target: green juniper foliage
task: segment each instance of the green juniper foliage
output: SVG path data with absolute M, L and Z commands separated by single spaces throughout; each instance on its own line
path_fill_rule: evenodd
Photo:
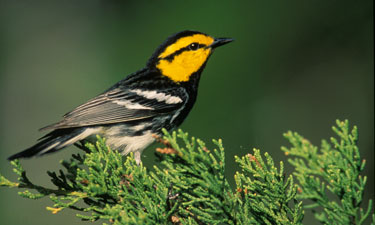
M 88 153 L 73 155 L 70 160 L 60 162 L 65 169 L 58 172 L 47 172 L 56 189 L 51 189 L 31 183 L 18 160 L 11 162 L 18 177 L 18 182 L 13 182 L 0 175 L 0 186 L 27 189 L 19 193 L 22 197 L 36 199 L 48 196 L 54 204 L 46 209 L 55 214 L 67 208 L 79 211 L 77 216 L 83 220 L 94 221 L 100 219 L 109 224 L 302 224 L 305 209 L 321 207 L 323 211 L 315 216 L 322 224 L 362 224 L 372 211 L 372 202 L 370 201 L 366 211 L 360 209 L 366 177 L 359 176 L 365 164 L 360 158 L 356 144 L 357 132 L 356 127 L 350 133 L 348 121 L 338 123 L 334 130 L 341 140 L 331 139 L 333 147 L 324 140 L 320 151 L 297 133 L 288 132 L 285 136 L 293 144 L 291 148 L 282 148 L 286 154 L 293 157 L 289 161 L 295 168 L 293 175 L 286 176 L 282 161 L 277 167 L 268 152 L 262 155 L 259 150 L 254 149 L 252 153 L 235 159 L 242 169 L 235 174 L 236 188 L 231 188 L 224 175 L 225 167 L 224 149 L 221 140 L 213 140 L 214 148 L 207 148 L 204 142 L 198 139 L 192 138 L 180 130 L 171 134 L 165 132 L 165 136 L 160 140 L 166 147 L 157 149 L 156 153 L 161 163 L 150 170 L 141 164 L 137 165 L 132 155 L 123 158 L 117 151 L 111 151 L 105 144 L 105 140 L 99 138 L 95 146 L 87 143 Z M 341 202 L 331 201 L 327 196 L 327 190 L 337 195 Z M 303 200 L 312 200 L 313 204 L 303 205 Z
M 340 139 L 331 138 L 330 143 L 323 139 L 319 149 L 297 133 L 289 132 L 284 135 L 293 146 L 290 148 L 282 147 L 282 149 L 288 156 L 293 157 L 287 161 L 296 168 L 293 174 L 299 181 L 299 190 L 298 199 L 308 200 L 312 200 L 312 203 L 304 206 L 311 209 L 320 208 L 324 211 L 320 213 L 316 212 L 315 216 L 317 220 L 324 224 L 335 224 L 339 225 L 344 224 L 363 224 L 365 219 L 370 215 L 373 205 L 370 199 L 366 210 L 364 212 L 360 206 L 363 200 L 363 194 L 365 185 L 367 180 L 366 176 L 360 176 L 365 166 L 365 160 L 361 160 L 359 150 L 357 146 L 358 134 L 356 125 L 351 131 L 348 120 L 342 121 L 336 120 L 337 127 L 333 126 L 333 130 Z M 336 195 L 339 200 L 338 202 L 328 198 L 328 192 Z

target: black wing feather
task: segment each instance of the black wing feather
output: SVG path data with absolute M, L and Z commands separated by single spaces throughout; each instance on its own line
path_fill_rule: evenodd
M 77 127 L 108 124 L 119 123 L 150 118 L 160 114 L 173 112 L 181 107 L 187 98 L 187 94 L 181 88 L 171 88 L 162 91 L 165 93 L 181 94 L 177 96 L 182 99 L 182 103 L 169 104 L 164 101 L 158 101 L 155 99 L 149 99 L 141 96 L 122 88 L 115 88 L 98 96 L 79 106 L 70 112 L 64 115 L 63 120 L 59 122 L 40 129 L 40 130 L 68 128 Z M 138 104 L 147 108 L 141 109 L 136 109 L 131 107 L 127 107 L 126 104 L 121 104 L 117 103 L 125 101 L 134 104 Z

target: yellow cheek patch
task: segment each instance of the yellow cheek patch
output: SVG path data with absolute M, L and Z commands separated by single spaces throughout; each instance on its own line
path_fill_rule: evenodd
M 211 52 L 211 48 L 202 48 L 195 51 L 185 51 L 180 54 L 175 56 L 172 61 L 164 60 L 166 59 L 161 59 L 157 65 L 157 68 L 160 69 L 161 73 L 176 82 L 185 82 L 189 80 L 191 75 L 199 70 L 201 66 L 205 63 Z
M 173 44 L 167 47 L 164 52 L 161 53 L 158 57 L 158 58 L 162 58 L 166 57 L 171 54 L 179 50 L 180 49 L 185 47 L 192 43 L 197 42 L 195 43 L 203 44 L 207 46 L 213 43 L 214 41 L 215 40 L 211 37 L 203 34 L 195 34 L 195 35 L 184 37 L 183 37 L 178 40 Z

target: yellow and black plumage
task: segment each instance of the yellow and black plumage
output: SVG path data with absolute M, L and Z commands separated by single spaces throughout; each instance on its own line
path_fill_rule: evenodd
M 196 100 L 200 76 L 209 57 L 215 48 L 234 40 L 227 38 L 214 38 L 198 31 L 183 31 L 171 36 L 162 44 L 158 48 L 147 63 L 146 67 L 128 76 L 98 96 L 79 106 L 65 115 L 61 121 L 43 128 L 40 130 L 53 130 L 40 139 L 38 143 L 23 151 L 9 157 L 9 160 L 20 158 L 26 158 L 55 152 L 76 142 L 89 139 L 98 135 L 105 137 L 109 146 L 113 149 L 121 151 L 124 155 L 133 152 L 138 163 L 143 150 L 154 141 L 154 135 L 160 135 L 162 128 L 170 130 L 180 125 L 188 115 Z

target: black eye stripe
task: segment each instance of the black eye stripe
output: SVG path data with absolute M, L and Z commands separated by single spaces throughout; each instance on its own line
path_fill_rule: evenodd
M 180 49 L 165 57 L 163 59 L 170 61 L 172 61 L 173 60 L 175 56 L 180 55 L 182 52 L 187 51 L 192 51 L 196 50 L 200 48 L 206 47 L 206 45 L 204 44 L 200 44 L 195 42 L 193 43 L 192 43 L 187 46 Z M 190 45 L 194 44 L 197 45 L 198 48 L 194 49 L 190 48 L 193 47 Z

